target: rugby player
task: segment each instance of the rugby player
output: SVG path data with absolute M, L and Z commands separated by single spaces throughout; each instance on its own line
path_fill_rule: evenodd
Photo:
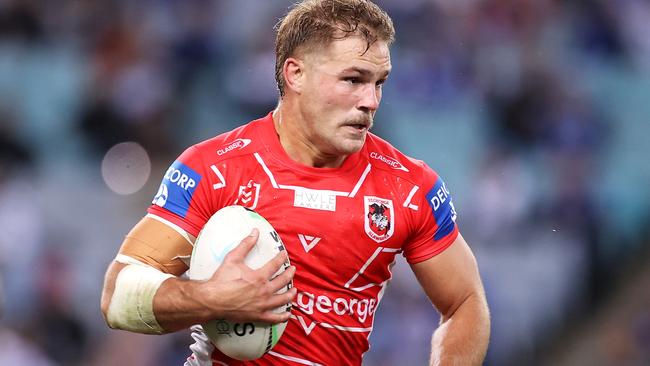
M 429 299 L 442 316 L 431 342 L 431 365 L 480 365 L 485 357 L 490 331 L 489 313 L 475 258 L 458 229 L 452 197 L 441 177 L 421 161 L 406 156 L 385 141 L 369 132 L 382 97 L 382 87 L 391 72 L 390 46 L 395 36 L 390 16 L 368 0 L 305 0 L 295 5 L 276 27 L 276 78 L 279 90 L 279 105 L 267 115 L 231 131 L 189 147 L 165 173 L 161 185 L 145 217 L 127 234 L 118 254 L 107 270 L 101 305 L 108 326 L 135 332 L 158 334 L 179 330 L 214 319 L 289 323 L 279 343 L 262 358 L 247 362 L 232 360 L 215 349 L 196 326 L 188 365 L 360 365 L 369 343 L 375 311 L 391 277 L 390 269 L 397 255 L 404 255 Z M 259 236 L 255 230 L 234 249 L 209 281 L 194 281 L 178 277 L 187 270 L 193 243 L 210 216 L 222 207 L 237 204 L 256 210 L 273 225 L 285 243 L 293 267 L 271 280 L 284 261 L 283 253 L 258 270 L 249 269 L 242 261 Z M 277 314 L 271 310 L 292 301 L 293 311 Z M 274 294 L 292 280 L 295 287 L 284 294 Z

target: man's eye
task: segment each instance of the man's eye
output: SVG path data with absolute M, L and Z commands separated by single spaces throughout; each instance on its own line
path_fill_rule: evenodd
M 360 83 L 360 79 L 357 77 L 348 77 L 344 78 L 345 81 L 351 84 L 356 84 Z

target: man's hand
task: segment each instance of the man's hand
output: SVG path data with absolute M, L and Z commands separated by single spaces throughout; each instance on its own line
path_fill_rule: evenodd
M 290 283 L 295 273 L 295 267 L 291 266 L 279 275 L 273 278 L 287 260 L 286 250 L 280 253 L 262 267 L 256 270 L 249 268 L 243 261 L 255 245 L 259 236 L 258 229 L 253 229 L 252 233 L 225 257 L 224 261 L 211 278 L 203 283 L 200 287 L 200 303 L 214 313 L 217 320 L 221 318 L 236 321 L 258 321 L 270 323 L 277 323 L 287 321 L 290 315 L 287 310 L 280 313 L 273 312 L 275 309 L 291 302 L 296 293 L 294 287 L 281 294 L 275 294 Z
M 256 321 L 275 323 L 286 321 L 290 315 L 288 311 L 274 313 L 275 309 L 291 302 L 296 293 L 294 287 L 282 294 L 275 294 L 290 283 L 295 273 L 295 267 L 290 267 L 278 276 L 274 276 L 286 260 L 286 252 L 281 252 L 261 268 L 254 270 L 244 264 L 244 259 L 256 244 L 260 233 L 255 230 L 226 256 L 223 263 L 210 279 L 203 281 L 189 280 L 173 277 L 165 280 L 156 291 L 153 300 L 153 313 L 158 324 L 167 332 L 188 328 L 193 325 L 216 319 L 225 319 L 237 321 Z M 122 246 L 120 254 L 137 259 L 161 271 L 178 276 L 188 268 L 183 265 L 170 265 L 178 255 L 191 252 L 191 242 L 176 231 L 163 223 L 149 218 L 144 218 L 130 232 Z M 127 264 L 112 261 L 106 273 L 101 305 L 105 319 L 114 293 L 118 275 Z

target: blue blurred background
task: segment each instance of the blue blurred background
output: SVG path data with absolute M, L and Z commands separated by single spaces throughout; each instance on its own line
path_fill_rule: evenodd
M 392 51 L 393 69 L 373 131 L 407 153 L 426 161 L 444 177 L 454 196 L 461 230 L 477 255 L 491 308 L 493 331 L 486 365 L 649 365 L 650 359 L 650 2 L 643 0 L 589 1 L 525 0 L 377 0 L 394 19 L 398 37 Z M 76 1 L 0 0 L 0 273 L 1 280 L 0 365 L 181 365 L 188 353 L 189 335 L 144 336 L 108 330 L 100 317 L 99 300 L 104 271 L 130 227 L 143 216 L 167 165 L 187 146 L 264 115 L 276 105 L 272 27 L 291 1 L 206 0 Z M 431 331 L 438 319 L 404 262 L 400 261 L 377 316 L 365 365 L 420 365 L 427 362 Z

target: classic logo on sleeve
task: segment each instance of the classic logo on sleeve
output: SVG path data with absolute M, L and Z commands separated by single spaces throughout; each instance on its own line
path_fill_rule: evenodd
M 154 204 L 167 209 L 182 217 L 185 217 L 189 208 L 194 192 L 202 177 L 195 171 L 179 161 L 175 161 L 169 168 L 164 175 L 163 180 L 157 193 L 152 202 Z
M 368 196 L 364 196 L 365 218 L 365 230 L 368 236 L 379 243 L 388 239 L 393 235 L 394 229 L 394 212 L 392 200 L 383 199 L 378 197 Z
M 406 172 L 410 171 L 396 159 L 388 156 L 386 156 L 376 152 L 371 152 L 370 154 L 370 158 L 381 161 L 388 165 L 394 169 L 401 170 Z
M 427 200 L 432 209 L 438 228 L 436 233 L 434 239 L 438 240 L 444 237 L 452 231 L 453 231 L 454 225 L 457 215 L 453 204 L 451 195 L 442 179 L 438 178 L 434 186 L 426 195 Z
M 231 151 L 243 149 L 251 143 L 251 139 L 245 139 L 239 138 L 226 144 L 217 149 L 217 155 L 221 156 Z

